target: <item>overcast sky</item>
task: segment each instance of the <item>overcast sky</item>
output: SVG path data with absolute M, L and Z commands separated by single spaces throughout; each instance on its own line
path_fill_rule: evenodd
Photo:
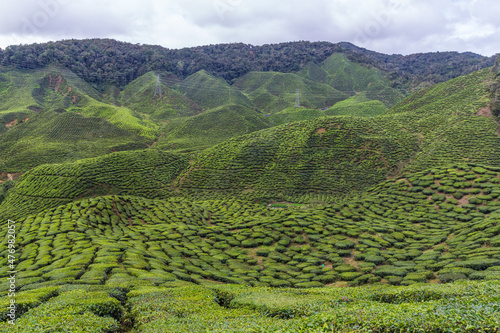
M 470 51 L 489 56 L 500 52 L 500 1 L 495 0 L 259 0 L 69 0 L 3 0 L 0 15 L 0 49 L 9 45 L 53 41 L 64 39 L 111 38 L 133 43 L 161 45 L 168 48 L 177 48 L 220 43 L 241 42 L 257 45 L 301 40 L 338 42 L 346 41 L 371 50 L 391 54 L 404 54 L 440 51 Z

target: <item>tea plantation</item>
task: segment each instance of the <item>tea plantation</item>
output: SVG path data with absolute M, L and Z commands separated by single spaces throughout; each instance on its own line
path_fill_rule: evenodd
M 273 209 L 237 199 L 190 201 L 179 198 L 161 200 L 122 195 L 88 198 L 70 202 L 18 220 L 16 238 L 19 256 L 16 267 L 19 307 L 17 327 L 29 327 L 32 332 L 60 329 L 74 330 L 75 325 L 84 325 L 89 332 L 112 332 L 127 327 L 141 332 L 270 331 L 301 332 L 350 329 L 360 331 L 376 330 L 417 332 L 422 326 L 437 332 L 441 328 L 492 331 L 498 328 L 498 294 L 500 271 L 500 168 L 468 164 L 458 164 L 428 170 L 378 184 L 358 199 L 346 203 L 307 209 Z M 7 250 L 3 250 L 0 273 L 5 281 L 7 274 Z M 345 287 L 367 284 L 378 287 L 310 289 L 330 286 Z M 0 289 L 5 296 L 11 284 L 2 282 Z M 2 328 L 11 329 L 6 322 Z M 439 285 L 422 285 L 429 282 Z
M 367 61 L 353 62 L 343 54 L 335 53 L 302 66 L 294 72 L 280 73 L 261 67 L 239 73 L 229 82 L 202 68 L 184 73 L 182 78 L 166 71 L 152 72 L 142 67 L 143 76 L 120 79 L 131 83 L 121 88 L 111 85 L 99 92 L 66 68 L 54 67 L 29 71 L 0 66 L 0 222 L 0 332 L 433 332 L 500 332 L 500 123 L 494 115 L 498 75 L 488 68 L 429 87 L 405 97 L 394 88 L 399 82 Z M 12 324 L 11 302 L 14 294 L 16 323 Z M 162 96 L 157 95 L 157 74 L 161 80 Z M 294 107 L 298 88 L 301 107 Z

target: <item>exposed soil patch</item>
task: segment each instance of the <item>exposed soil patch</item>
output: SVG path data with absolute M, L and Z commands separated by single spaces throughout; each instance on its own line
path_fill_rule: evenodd
M 9 128 L 10 128 L 16 125 L 17 123 L 18 125 L 18 120 L 16 119 L 10 122 L 5 124 L 6 127 Z
M 359 269 L 359 263 L 354 259 L 354 255 L 351 255 L 351 256 L 343 258 L 342 258 L 344 261 L 344 263 L 349 264 Z
M 483 108 L 478 111 L 477 114 L 477 115 L 481 116 L 485 116 L 488 117 L 493 118 L 493 116 L 491 108 L 489 106 L 484 108 Z
M 484 116 L 490 118 L 496 122 L 498 127 L 497 128 L 496 134 L 500 136 L 500 124 L 493 115 L 491 108 L 489 106 L 478 110 L 477 115 L 482 116 Z
M 11 181 L 19 179 L 19 178 L 21 175 L 21 173 L 0 173 L 0 182 L 5 181 Z
M 469 197 L 467 196 L 462 197 L 459 201 L 458 199 L 458 204 L 461 208 L 464 204 L 468 204 L 469 202 Z
M 326 129 L 325 128 L 322 128 L 318 129 L 314 132 L 317 133 L 325 133 L 326 131 Z

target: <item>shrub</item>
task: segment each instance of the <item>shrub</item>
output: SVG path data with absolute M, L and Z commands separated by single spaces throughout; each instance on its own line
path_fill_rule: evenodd
M 391 265 L 383 265 L 381 266 L 376 268 L 373 274 L 381 277 L 390 276 L 405 276 L 408 272 L 405 268 L 393 266 Z
M 338 275 L 339 278 L 344 281 L 350 281 L 354 280 L 359 277 L 363 275 L 362 273 L 356 272 L 343 272 Z

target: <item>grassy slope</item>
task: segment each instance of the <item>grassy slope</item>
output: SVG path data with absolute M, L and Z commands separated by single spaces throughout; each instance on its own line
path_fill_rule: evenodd
M 364 92 L 357 95 L 351 97 L 343 101 L 337 103 L 333 106 L 327 110 L 325 110 L 325 115 L 336 116 L 351 116 L 370 117 L 377 116 L 383 114 L 387 111 L 387 107 L 379 100 L 372 100 L 366 97 L 367 93 Z
M 275 113 L 294 105 L 296 98 L 296 92 L 298 88 L 300 92 L 300 105 L 309 108 L 323 108 L 334 104 L 339 101 L 347 98 L 348 96 L 336 90 L 329 85 L 313 81 L 292 73 L 264 72 L 250 72 L 233 85 L 248 95 L 255 105 L 262 109 L 267 113 Z
M 411 157 L 416 149 L 416 139 L 408 133 L 393 132 L 366 118 L 331 117 L 279 126 L 247 135 L 235 138 L 202 152 L 191 166 L 179 179 L 178 186 L 188 191 L 207 191 L 214 195 L 218 192 L 230 192 L 236 195 L 247 193 L 251 196 L 268 196 L 277 198 L 281 195 L 289 198 L 295 194 L 314 193 L 348 193 L 377 183 L 398 169 L 398 165 Z
M 3 104 L 2 118 L 5 123 L 14 121 L 7 131 L 4 126 L 0 139 L 0 171 L 5 172 L 23 171 L 40 164 L 54 162 L 73 161 L 80 158 L 91 157 L 107 153 L 113 150 L 118 150 L 143 148 L 157 136 L 157 125 L 141 117 L 130 109 L 123 107 L 119 107 L 101 102 L 99 94 L 83 81 L 67 70 L 55 68 L 48 68 L 44 70 L 20 72 L 13 71 L 2 74 L 10 82 L 1 89 L 8 98 Z
M 162 97 L 156 96 L 154 98 L 157 81 L 157 77 L 153 72 L 149 72 L 127 85 L 120 96 L 120 101 L 125 105 L 131 109 L 142 114 L 148 114 L 155 119 L 162 120 L 174 117 L 190 116 L 198 114 L 202 111 L 201 107 L 188 98 L 176 91 L 168 87 L 168 85 L 162 84 Z M 168 83 L 177 82 L 168 73 L 164 75 Z
M 73 163 L 49 165 L 43 165 L 35 168 L 21 177 L 15 189 L 8 192 L 7 198 L 0 206 L 0 218 L 13 218 L 36 212 L 84 197 L 114 193 L 132 195 L 138 195 L 151 198 L 160 197 L 164 198 L 173 195 L 170 182 L 188 165 L 185 157 L 152 149 L 147 151 L 119 152 L 91 159 L 83 159 Z
M 253 103 L 244 95 L 239 91 L 225 82 L 223 79 L 217 78 L 202 70 L 184 79 L 176 87 L 179 91 L 202 107 L 209 109 L 215 108 L 229 104 L 234 104 L 249 107 L 254 107 Z
M 158 143 L 158 148 L 177 149 L 201 149 L 213 146 L 221 142 L 228 140 L 233 137 L 257 131 L 269 127 L 269 122 L 264 116 L 252 108 L 240 105 L 230 104 L 209 110 L 197 116 L 187 118 L 181 123 L 177 123 L 174 129 L 167 128 L 168 133 Z

